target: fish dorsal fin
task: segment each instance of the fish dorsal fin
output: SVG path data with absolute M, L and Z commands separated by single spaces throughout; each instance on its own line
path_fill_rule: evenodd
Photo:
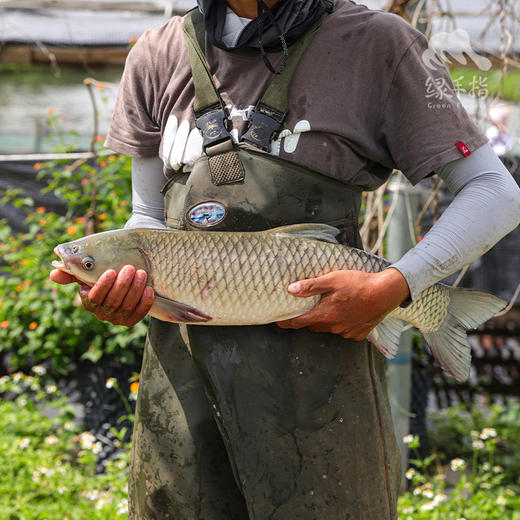
M 275 234 L 278 236 L 322 241 L 332 243 L 338 243 L 336 237 L 341 231 L 337 228 L 327 224 L 317 223 L 303 223 L 301 224 L 297 224 L 278 227 L 270 229 L 267 232 Z

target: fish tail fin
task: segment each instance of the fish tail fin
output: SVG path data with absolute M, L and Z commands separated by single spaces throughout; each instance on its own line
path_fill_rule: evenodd
M 460 382 L 467 381 L 470 372 L 471 358 L 471 349 L 466 332 L 469 329 L 474 329 L 492 317 L 506 306 L 507 302 L 500 298 L 488 293 L 471 289 L 449 288 L 449 301 L 446 318 L 436 331 L 421 332 L 433 355 L 442 368 Z
M 403 321 L 398 318 L 386 317 L 383 321 L 376 326 L 366 338 L 377 348 L 377 350 L 387 358 L 392 359 L 397 353 L 399 346 L 399 341 L 403 327 Z

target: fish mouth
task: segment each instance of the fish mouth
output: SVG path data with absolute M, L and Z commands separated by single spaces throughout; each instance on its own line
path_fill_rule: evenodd
M 51 263 L 52 267 L 63 271 L 67 273 L 72 274 L 67 264 L 63 258 L 60 244 L 54 248 L 54 253 L 61 258 L 59 259 L 61 260 L 53 260 Z

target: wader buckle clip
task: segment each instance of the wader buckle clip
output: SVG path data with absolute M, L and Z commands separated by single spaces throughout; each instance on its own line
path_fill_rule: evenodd
M 215 105 L 210 107 L 203 112 L 198 114 L 194 112 L 196 126 L 201 132 L 203 139 L 202 145 L 204 152 L 206 152 L 206 148 L 223 142 L 227 140 L 232 140 L 231 135 L 227 129 L 226 124 L 226 113 L 224 109 L 221 105 Z
M 259 102 L 251 114 L 249 125 L 247 130 L 242 137 L 241 140 L 249 143 L 265 151 L 270 151 L 270 143 L 279 131 L 287 113 L 280 112 Z

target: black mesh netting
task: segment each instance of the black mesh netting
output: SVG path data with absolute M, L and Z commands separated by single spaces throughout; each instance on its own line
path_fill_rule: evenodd
M 110 378 L 115 378 L 125 396 L 130 394 L 129 386 L 132 375 L 140 370 L 140 365 L 123 365 L 115 362 L 107 363 L 100 362 L 95 364 L 87 363 L 80 365 L 75 373 L 75 377 L 68 386 L 67 392 L 70 396 L 72 401 L 80 404 L 83 410 L 82 426 L 96 437 L 102 446 L 102 450 L 99 454 L 96 469 L 97 473 L 103 471 L 105 463 L 119 450 L 118 442 L 111 430 L 113 427 L 120 431 L 123 427 L 127 427 L 125 441 L 129 441 L 132 430 L 132 425 L 128 420 L 117 422 L 121 417 L 129 414 L 120 396 L 114 388 L 107 388 L 106 381 Z M 133 411 L 135 407 L 135 402 L 129 401 Z

